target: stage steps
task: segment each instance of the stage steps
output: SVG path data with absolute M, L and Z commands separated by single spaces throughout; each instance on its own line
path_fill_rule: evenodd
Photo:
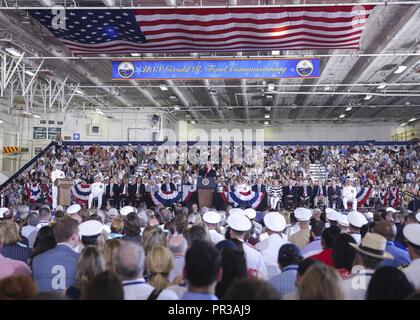
M 312 180 L 316 185 L 320 179 L 324 181 L 328 177 L 328 173 L 326 167 L 323 165 L 316 163 L 318 164 L 310 164 L 310 175 Z

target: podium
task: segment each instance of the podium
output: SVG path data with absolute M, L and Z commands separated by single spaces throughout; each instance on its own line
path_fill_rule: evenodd
M 209 208 L 213 207 L 213 194 L 216 188 L 215 177 L 198 177 L 197 184 L 198 196 L 199 208 L 201 211 L 201 208 L 205 207 Z
M 73 185 L 73 179 L 68 179 L 64 178 L 66 179 L 56 179 L 55 183 L 57 187 L 57 205 L 70 206 L 71 204 L 71 188 Z

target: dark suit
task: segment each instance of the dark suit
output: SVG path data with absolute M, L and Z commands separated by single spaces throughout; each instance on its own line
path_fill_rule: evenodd
M 161 191 L 164 192 L 168 192 L 175 191 L 176 189 L 176 187 L 174 183 L 170 182 L 171 183 L 166 184 L 168 183 L 163 183 L 161 186 Z M 167 186 L 168 184 L 168 188 Z
M 80 255 L 66 245 L 59 244 L 54 248 L 39 255 L 34 258 L 32 264 L 32 276 L 39 292 L 59 290 L 63 290 L 75 284 L 76 280 L 77 265 L 79 256 Z
M 137 183 L 133 185 L 129 185 L 129 193 L 130 201 L 132 206 L 138 207 L 140 203 L 145 201 L 145 197 L 146 193 L 145 186 L 144 184 Z
M 105 192 L 105 199 L 104 203 L 107 203 L 105 202 L 110 201 L 110 203 L 113 207 L 114 206 L 118 203 L 119 195 L 119 185 L 115 183 L 114 182 L 111 189 L 111 184 L 106 185 Z M 113 194 L 111 197 L 111 190 Z
M 200 176 L 203 177 L 216 177 L 216 171 L 214 169 L 210 169 L 208 172 L 206 168 L 204 168 L 199 171 Z
M 318 197 L 323 196 L 327 198 L 328 194 L 327 193 L 327 187 L 325 186 L 321 186 L 321 189 L 317 184 L 313 189 L 312 199 L 314 199 L 312 202 L 314 204 L 314 208 L 316 205 L 314 202 L 315 200 L 315 197 Z M 327 205 L 327 203 L 325 199 L 324 200 L 324 204 Z M 318 199 L 317 201 L 321 200 L 318 198 L 317 198 Z
M 128 205 L 129 201 L 129 184 L 121 183 L 119 186 L 119 198 L 118 202 L 120 206 L 124 206 Z
M 283 189 L 283 200 L 282 198 L 284 208 L 287 209 L 288 209 L 288 201 L 291 200 L 292 200 L 294 205 L 297 205 L 297 196 L 298 198 L 297 191 L 297 187 L 293 186 L 284 186 Z
M 327 193 L 329 201 L 329 206 L 333 207 L 332 206 L 332 205 L 335 201 L 337 204 L 337 209 L 341 209 L 342 204 L 341 203 L 341 188 L 337 186 L 336 185 L 335 189 L 331 186 L 329 186 L 328 189 L 328 193 Z
M 298 200 L 298 204 L 301 206 L 304 206 L 308 204 L 310 205 L 312 202 L 312 193 L 313 191 L 311 186 L 306 186 L 306 194 L 305 191 L 305 187 L 303 186 L 299 186 L 301 187 L 297 187 Z

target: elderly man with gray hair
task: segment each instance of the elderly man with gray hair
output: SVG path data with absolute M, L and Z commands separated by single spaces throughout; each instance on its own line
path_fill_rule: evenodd
M 175 278 L 183 275 L 183 271 L 185 264 L 185 255 L 187 250 L 188 244 L 186 239 L 181 235 L 174 235 L 169 239 L 168 246 L 173 255 L 174 261 L 174 267 L 170 273 L 168 278 L 171 283 Z
M 178 300 L 177 295 L 172 291 L 165 289 L 161 291 L 155 289 L 145 281 L 143 276 L 145 261 L 145 253 L 143 248 L 139 245 L 133 242 L 125 242 L 118 251 L 115 258 L 116 268 L 117 274 L 121 277 L 124 291 L 124 296 L 125 300 Z

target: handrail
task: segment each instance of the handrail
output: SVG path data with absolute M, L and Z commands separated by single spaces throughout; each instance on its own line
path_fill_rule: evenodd
M 49 148 L 56 144 L 56 143 L 57 142 L 53 141 L 47 146 L 39 153 L 33 158 L 29 161 L 21 168 L 6 181 L 0 186 L 1 193 L 2 192 L 3 192 L 6 186 L 21 175 L 23 171 L 27 170 L 30 167 L 40 158 L 42 157 Z

